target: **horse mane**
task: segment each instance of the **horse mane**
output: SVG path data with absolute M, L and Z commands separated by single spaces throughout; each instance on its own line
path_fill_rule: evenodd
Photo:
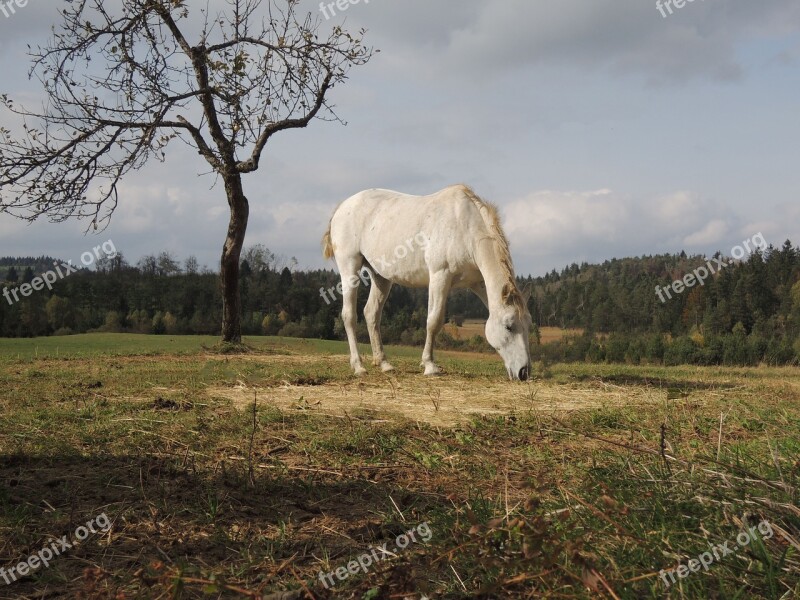
M 510 251 L 509 243 L 501 225 L 497 207 L 493 204 L 482 199 L 468 185 L 460 184 L 459 188 L 473 203 L 479 211 L 487 228 L 489 236 L 494 245 L 496 254 L 504 277 L 506 281 L 502 290 L 502 299 L 508 306 L 513 306 L 522 314 L 527 308 L 523 298 L 517 286 Z

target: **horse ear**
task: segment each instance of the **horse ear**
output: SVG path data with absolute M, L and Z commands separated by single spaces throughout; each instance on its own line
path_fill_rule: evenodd
M 527 305 L 532 293 L 533 286 L 533 282 L 529 282 L 525 287 L 523 291 L 522 292 L 523 304 Z
M 512 301 L 512 295 L 515 287 L 508 283 L 505 283 L 501 291 L 501 296 L 502 300 L 506 305 L 510 305 Z

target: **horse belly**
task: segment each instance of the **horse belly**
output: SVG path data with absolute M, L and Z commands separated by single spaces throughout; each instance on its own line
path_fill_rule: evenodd
M 429 269 L 425 259 L 425 247 L 417 243 L 412 239 L 408 240 L 401 240 L 396 244 L 386 245 L 382 243 L 380 248 L 367 244 L 362 249 L 362 253 L 371 266 L 378 274 L 394 283 L 408 287 L 427 287 L 429 283 Z

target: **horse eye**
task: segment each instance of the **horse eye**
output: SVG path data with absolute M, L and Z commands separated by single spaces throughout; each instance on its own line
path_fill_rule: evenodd
M 512 332 L 513 332 L 513 327 L 511 325 L 507 325 L 506 328 L 507 331 Z

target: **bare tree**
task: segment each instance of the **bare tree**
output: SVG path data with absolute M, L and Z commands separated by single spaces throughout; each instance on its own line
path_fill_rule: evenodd
M 184 271 L 188 274 L 193 275 L 197 273 L 199 269 L 199 265 L 197 259 L 194 255 L 190 255 L 184 262 Z
M 172 276 L 180 273 L 180 266 L 177 260 L 167 251 L 163 251 L 157 256 L 158 266 L 158 272 L 159 276 Z
M 256 244 L 245 249 L 243 253 L 243 260 L 247 261 L 253 272 L 258 273 L 270 270 L 275 259 L 275 254 L 269 251 L 267 247 L 262 244 Z
M 551 321 L 557 316 L 558 310 L 558 306 L 560 298 L 560 296 L 557 296 L 556 299 L 552 312 L 547 318 L 547 322 L 548 326 L 551 326 Z
M 158 272 L 158 260 L 156 256 L 152 255 L 146 255 L 140 259 L 137 263 L 137 268 L 144 274 L 150 276 L 156 276 Z
M 75 0 L 60 11 L 64 20 L 47 46 L 33 51 L 31 75 L 39 78 L 48 99 L 39 112 L 18 106 L 6 95 L 0 96 L 0 103 L 25 119 L 24 133 L 15 138 L 8 129 L 0 128 L 0 211 L 31 221 L 45 214 L 55 222 L 74 217 L 91 219 L 89 227 L 106 226 L 118 203 L 118 184 L 124 175 L 143 166 L 151 157 L 164 161 L 168 144 L 176 138 L 194 147 L 223 183 L 231 214 L 221 259 L 223 302 L 222 332 L 224 341 L 240 343 L 239 261 L 249 215 L 249 204 L 243 190 L 242 175 L 258 170 L 264 147 L 273 135 L 287 129 L 306 127 L 313 118 L 338 120 L 327 97 L 332 86 L 345 80 L 350 67 L 366 64 L 373 52 L 362 44 L 363 30 L 354 36 L 335 26 L 327 37 L 320 40 L 319 21 L 310 14 L 299 20 L 293 0 L 235 0 L 226 0 L 227 8 L 219 14 L 190 15 L 187 0 L 126 0 L 122 3 L 99 0 Z

